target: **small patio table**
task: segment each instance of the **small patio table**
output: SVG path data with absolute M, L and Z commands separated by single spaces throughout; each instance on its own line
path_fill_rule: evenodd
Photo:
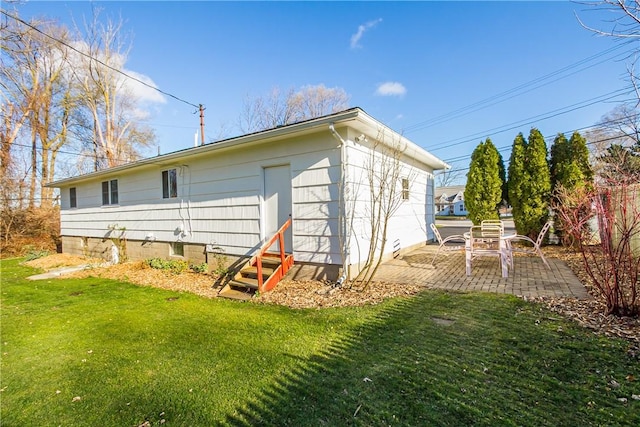
M 506 235 L 497 230 L 489 231 L 485 228 L 484 231 L 481 227 L 475 226 L 470 228 L 470 231 L 463 234 L 465 241 L 465 250 L 466 272 L 467 277 L 471 275 L 472 260 L 477 257 L 482 256 L 494 256 L 500 258 L 501 274 L 504 279 L 508 277 L 509 267 L 513 267 L 513 260 L 510 248 L 510 240 L 515 235 L 512 233 Z M 489 247 L 497 243 L 498 247 Z M 478 245 L 483 245 L 483 247 L 478 247 Z

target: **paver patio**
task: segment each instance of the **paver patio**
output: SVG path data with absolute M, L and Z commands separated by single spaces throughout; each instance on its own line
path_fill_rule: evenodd
M 572 297 L 580 299 L 591 298 L 584 286 L 565 262 L 559 259 L 546 257 L 551 269 L 547 269 L 540 258 L 532 256 L 514 256 L 514 269 L 509 271 L 509 277 L 502 278 L 498 258 L 481 258 L 474 260 L 471 277 L 466 276 L 464 248 L 455 252 L 439 253 L 434 266 L 430 265 L 438 244 L 429 244 L 414 251 L 382 264 L 376 274 L 375 280 L 406 284 L 421 285 L 432 288 L 460 291 L 482 291 L 533 297 L 539 296 L 558 297 Z

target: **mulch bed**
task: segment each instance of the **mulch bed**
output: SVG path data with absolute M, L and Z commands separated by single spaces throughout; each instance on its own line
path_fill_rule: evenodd
M 409 297 L 425 289 L 421 286 L 403 285 L 391 283 L 373 283 L 365 287 L 355 285 L 336 288 L 330 282 L 283 280 L 275 289 L 252 300 L 252 302 L 263 304 L 278 304 L 298 309 L 336 307 L 376 304 L 388 298 L 397 297 Z M 66 277 L 99 277 L 125 281 L 143 286 L 150 286 L 182 292 L 189 292 L 208 298 L 215 298 L 219 289 L 213 286 L 216 276 L 191 272 L 176 274 L 166 271 L 149 268 L 144 262 L 130 262 L 106 267 L 95 267 L 63 276 Z M 574 320 L 597 333 L 612 337 L 623 338 L 630 341 L 630 353 L 640 358 L 640 318 L 633 318 L 604 315 L 604 306 L 600 299 L 579 300 L 572 298 L 537 297 L 526 299 L 543 304 L 556 313 Z M 566 262 L 592 295 L 596 295 L 590 279 L 584 270 L 580 256 L 560 247 L 549 246 L 544 249 L 546 256 L 560 258 Z M 62 254 L 57 254 L 27 262 L 26 265 L 47 270 L 66 265 L 99 264 L 102 260 L 94 260 Z

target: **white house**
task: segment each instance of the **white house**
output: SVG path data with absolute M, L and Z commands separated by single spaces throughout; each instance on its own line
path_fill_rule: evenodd
M 366 256 L 371 241 L 370 192 L 371 171 L 390 158 L 389 153 L 401 152 L 397 164 L 398 174 L 384 178 L 386 185 L 396 186 L 401 199 L 389 221 L 385 257 L 422 245 L 433 238 L 427 224 L 434 221 L 434 171 L 447 168 L 447 164 L 373 118 L 357 107 L 345 111 L 302 122 L 195 147 L 79 176 L 59 180 L 49 185 L 60 189 L 62 250 L 66 253 L 134 259 L 178 257 L 195 262 L 207 261 L 216 250 L 231 259 L 250 256 L 290 217 L 293 225 L 285 234 L 286 250 L 294 254 L 297 276 L 334 280 L 341 274 L 354 276 Z M 377 160 L 371 168 L 372 153 Z
M 465 186 L 462 185 L 455 186 L 439 187 L 435 189 L 435 193 L 436 215 L 441 216 L 466 216 L 468 213 L 465 206 L 464 199 L 464 194 Z

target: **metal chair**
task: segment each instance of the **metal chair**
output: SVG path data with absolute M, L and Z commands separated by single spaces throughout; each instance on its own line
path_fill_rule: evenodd
M 539 256 L 545 265 L 546 267 L 550 269 L 550 266 L 544 256 L 541 250 L 541 246 L 543 242 L 545 236 L 551 225 L 550 221 L 545 223 L 545 224 L 539 233 L 536 241 L 532 240 L 530 237 L 523 235 L 516 234 L 512 236 L 508 236 L 507 240 L 508 248 L 510 253 L 516 252 L 520 253 L 531 254 Z M 515 247 L 511 244 L 518 241 L 526 241 L 532 244 L 534 246 L 531 249 L 519 247 Z
M 471 276 L 472 263 L 475 258 L 482 257 L 498 257 L 500 264 L 502 277 L 508 277 L 508 269 L 511 262 L 507 244 L 503 237 L 502 229 L 499 225 L 471 226 L 469 232 L 465 233 L 466 239 L 465 257 L 466 263 L 466 272 L 467 276 Z
M 481 226 L 482 228 L 491 227 L 499 227 L 502 232 L 504 232 L 504 224 L 502 220 L 482 220 L 481 222 Z
M 436 258 L 441 250 L 446 251 L 460 251 L 464 249 L 465 238 L 461 235 L 453 235 L 449 236 L 444 239 L 441 236 L 435 224 L 431 222 L 430 226 L 439 244 L 439 246 L 436 252 L 433 257 L 431 265 L 434 266 Z M 454 246 L 448 245 L 450 246 L 445 245 L 450 242 L 461 243 L 463 245 Z

